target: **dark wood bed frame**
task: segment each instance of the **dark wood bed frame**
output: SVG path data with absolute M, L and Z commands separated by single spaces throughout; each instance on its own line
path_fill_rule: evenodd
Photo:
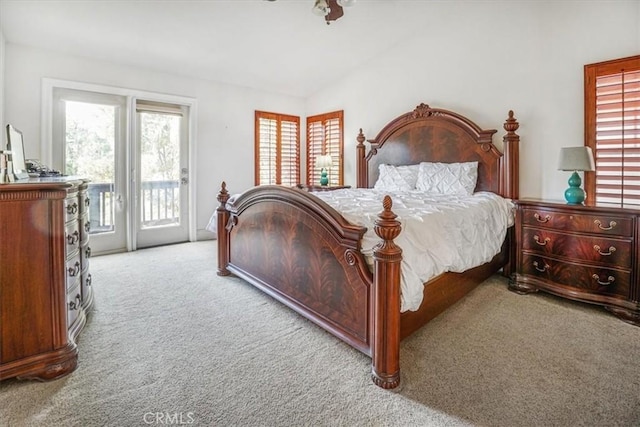
M 367 228 L 350 223 L 326 203 L 304 190 L 279 186 L 261 186 L 253 188 L 231 199 L 224 182 L 217 198 L 218 275 L 235 274 L 291 308 L 303 316 L 372 358 L 372 378 L 375 384 L 386 389 L 398 387 L 400 380 L 400 341 L 459 300 L 481 282 L 501 269 L 508 275 L 511 269 L 513 231 L 509 231 L 501 252 L 490 262 L 462 273 L 444 273 L 424 284 L 424 301 L 418 311 L 400 312 L 400 265 L 403 251 L 393 242 L 402 230 L 392 210 L 392 198 L 386 196 L 374 229 L 381 241 L 374 249 L 374 267 L 372 273 L 360 251 L 361 239 Z M 519 126 L 511 110 L 504 125 L 503 155 L 492 145 L 492 136 L 497 130 L 483 130 L 470 120 L 456 113 L 419 104 L 416 109 L 392 120 L 370 143 L 371 149 L 366 153 L 362 129 L 357 138 L 357 187 L 372 187 L 377 178 L 379 164 L 416 164 L 422 161 L 441 162 L 479 161 L 477 191 L 490 191 L 515 200 L 518 196 L 519 136 L 515 133 Z

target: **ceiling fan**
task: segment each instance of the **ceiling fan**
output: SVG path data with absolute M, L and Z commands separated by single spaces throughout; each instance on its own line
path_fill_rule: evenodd
M 312 12 L 317 15 L 324 17 L 327 24 L 340 18 L 344 15 L 343 7 L 349 7 L 355 4 L 356 0 L 315 0 L 314 7 L 313 5 Z M 274 0 L 266 0 L 269 1 L 276 1 Z

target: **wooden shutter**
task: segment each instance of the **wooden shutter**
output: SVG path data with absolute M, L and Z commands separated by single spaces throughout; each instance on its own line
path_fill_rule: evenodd
M 267 112 L 255 111 L 255 185 L 278 184 L 292 186 L 300 183 L 300 166 L 299 117 Z
M 593 173 L 586 174 L 585 185 L 588 195 L 595 195 L 595 202 L 601 202 L 640 205 L 640 55 L 596 64 L 585 65 L 585 144 L 591 147 L 594 153 L 596 167 L 595 178 Z
M 336 186 L 343 185 L 343 110 L 329 113 L 307 117 L 306 121 L 307 125 L 307 185 L 318 185 L 320 181 L 320 171 L 315 165 L 316 156 L 327 154 L 332 156 L 332 166 L 328 169 L 329 186 Z

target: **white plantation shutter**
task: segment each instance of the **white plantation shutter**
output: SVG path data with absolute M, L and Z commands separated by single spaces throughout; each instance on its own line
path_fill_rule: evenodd
M 626 205 L 640 205 L 640 56 L 601 63 L 585 66 L 585 123 L 586 144 L 593 149 L 596 165 L 595 179 L 588 176 L 585 180 L 587 194 L 595 194 L 595 202 L 620 203 Z
M 255 185 L 278 184 L 292 186 L 300 183 L 299 138 L 299 117 L 266 112 L 255 111 Z
M 329 113 L 307 117 L 307 185 L 318 185 L 320 181 L 320 177 L 321 171 L 315 165 L 316 156 L 328 154 L 332 156 L 332 165 L 328 170 L 329 186 L 336 186 L 343 185 L 343 110 Z

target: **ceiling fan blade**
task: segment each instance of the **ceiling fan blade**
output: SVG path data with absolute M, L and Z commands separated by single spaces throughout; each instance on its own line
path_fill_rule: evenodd
M 337 2 L 337 0 L 327 0 L 330 9 L 330 13 L 324 17 L 328 24 L 329 23 L 338 19 L 344 15 L 344 13 L 343 9 Z

